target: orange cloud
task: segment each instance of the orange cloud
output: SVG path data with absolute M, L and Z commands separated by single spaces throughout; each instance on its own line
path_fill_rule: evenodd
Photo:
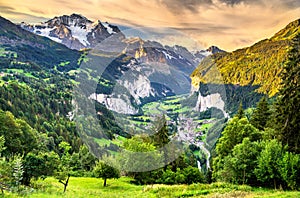
M 184 1 L 180 0 L 85 0 L 79 1 L 55 0 L 28 0 L 24 1 L 16 0 L 10 0 L 0 2 L 1 15 L 15 22 L 27 21 L 28 22 L 41 22 L 59 15 L 75 13 L 79 13 L 93 20 L 98 19 L 112 23 L 124 25 L 144 27 L 172 28 L 186 34 L 198 42 L 205 47 L 212 45 L 216 45 L 228 51 L 238 48 L 250 45 L 259 40 L 271 36 L 290 22 L 300 17 L 300 3 L 296 0 L 209 0 L 188 0 Z

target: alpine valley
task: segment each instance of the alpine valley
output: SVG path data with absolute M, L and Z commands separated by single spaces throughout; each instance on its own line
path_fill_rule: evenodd
M 261 128 L 245 120 L 251 120 L 256 111 L 257 103 L 266 99 L 271 104 L 279 98 L 284 84 L 284 66 L 289 59 L 291 49 L 300 33 L 300 19 L 292 22 L 269 38 L 258 42 L 249 47 L 228 52 L 212 46 L 205 50 L 190 51 L 185 47 L 177 45 L 170 46 L 137 37 L 128 37 L 118 26 L 98 20 L 92 21 L 79 14 L 72 14 L 55 17 L 39 24 L 30 24 L 25 22 L 15 24 L 0 16 L 0 123 L 0 136 L 5 138 L 2 155 L 6 157 L 13 155 L 25 156 L 24 169 L 25 175 L 22 181 L 25 185 L 29 185 L 32 178 L 38 178 L 42 175 L 51 176 L 58 170 L 48 164 L 47 171 L 35 176 L 35 170 L 30 169 L 34 163 L 33 157 L 40 160 L 46 158 L 58 160 L 68 159 L 69 167 L 74 166 L 70 173 L 61 172 L 68 177 L 90 171 L 95 167 L 95 159 L 122 154 L 122 147 L 132 151 L 144 151 L 144 145 L 153 144 L 158 148 L 175 139 L 184 144 L 184 151 L 180 158 L 170 163 L 170 171 L 186 170 L 185 164 L 193 164 L 203 173 L 206 180 L 211 179 L 211 169 L 226 171 L 221 165 L 213 167 L 227 159 L 224 153 L 233 156 L 235 151 L 230 153 L 234 146 L 228 150 L 220 150 L 219 144 L 230 145 L 235 137 L 234 133 L 225 144 L 226 132 L 234 121 L 238 123 L 232 131 L 239 131 L 242 127 L 245 138 L 255 127 L 254 142 L 255 137 L 277 137 L 276 130 L 269 126 L 268 134 L 262 135 L 267 125 Z M 160 180 L 146 180 L 150 175 L 134 173 L 133 177 L 138 184 L 149 184 Z M 252 184 L 253 175 L 248 178 L 228 182 Z M 0 169 L 0 188 L 5 190 L 6 184 L 1 179 Z M 219 171 L 212 177 L 221 179 L 223 172 Z M 296 145 L 290 151 L 298 153 L 300 147 Z M 244 144 L 243 138 L 234 143 Z M 40 152 L 33 151 L 44 151 L 45 156 L 39 156 Z M 157 136 L 150 131 L 160 131 Z M 213 164 L 212 156 L 218 159 Z M 2 149 L 0 140 L 0 155 Z M 238 114 L 240 121 L 236 121 Z M 160 174 L 151 172 L 149 174 Z

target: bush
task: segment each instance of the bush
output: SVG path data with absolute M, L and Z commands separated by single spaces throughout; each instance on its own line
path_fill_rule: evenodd
M 156 180 L 157 183 L 173 185 L 174 184 L 185 184 L 202 183 L 205 181 L 203 173 L 200 172 L 198 168 L 190 166 L 186 167 L 188 168 L 181 169 L 177 168 L 176 172 L 175 172 L 170 169 L 165 170 L 162 175 L 159 179 Z

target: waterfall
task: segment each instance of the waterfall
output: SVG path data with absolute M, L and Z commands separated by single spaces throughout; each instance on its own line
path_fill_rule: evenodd
M 197 163 L 199 171 L 201 172 L 202 170 L 200 161 L 197 160 Z

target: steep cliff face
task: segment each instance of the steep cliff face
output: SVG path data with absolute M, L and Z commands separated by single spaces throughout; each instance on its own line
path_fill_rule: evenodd
M 183 50 L 179 53 L 185 53 L 185 55 L 179 54 L 171 50 L 171 47 L 162 47 L 159 43 L 148 41 L 144 41 L 138 38 L 130 38 L 132 39 L 127 39 L 122 43 L 125 45 L 118 45 L 118 49 L 121 55 L 111 62 L 105 69 L 101 77 L 104 84 L 99 84 L 97 94 L 104 94 L 99 101 L 107 106 L 111 110 L 128 114 L 134 114 L 138 113 L 139 106 L 151 101 L 155 101 L 168 96 L 184 94 L 190 93 L 191 83 L 189 75 L 195 68 L 193 61 L 186 58 L 188 56 L 187 51 Z M 112 36 L 96 47 L 104 54 L 105 50 L 111 52 L 117 48 L 111 49 L 110 46 L 115 46 L 114 43 L 117 42 Z M 104 85 L 106 82 L 110 82 L 110 86 L 108 87 Z M 176 50 L 179 51 L 180 47 L 176 45 Z M 124 110 L 119 109 L 124 108 Z
M 201 95 L 201 93 L 199 93 L 199 94 L 196 106 L 194 109 L 197 111 L 203 112 L 213 107 L 218 109 L 222 111 L 224 116 L 225 117 L 229 117 L 229 115 L 225 110 L 225 103 L 222 98 L 220 93 L 216 93 L 205 96 Z
M 95 94 L 91 94 L 89 98 L 94 100 L 106 106 L 109 110 L 123 114 L 126 114 L 133 115 L 138 113 L 138 109 L 134 107 L 133 106 L 128 96 L 120 95 L 114 95 L 114 96 L 103 94 L 99 94 L 93 93 Z
M 108 109 L 118 113 L 134 115 L 139 113 L 140 108 L 139 107 L 144 101 L 148 102 L 149 101 L 154 101 L 164 97 L 169 96 L 175 95 L 172 90 L 168 88 L 161 84 L 151 83 L 147 77 L 140 73 L 134 76 L 131 75 L 134 71 L 129 74 L 131 77 L 127 76 L 117 80 L 116 84 L 115 84 L 114 88 L 110 94 L 96 93 L 91 94 L 90 98 L 95 100 L 105 105 Z
M 264 95 L 260 93 L 256 92 L 258 86 L 250 86 L 252 85 L 245 86 L 225 84 L 204 83 L 200 83 L 198 90 L 193 92 L 193 96 L 196 95 L 198 99 L 192 104 L 196 104 L 194 110 L 202 112 L 208 109 L 212 108 L 221 110 L 225 118 L 226 117 L 233 116 L 237 111 L 240 103 L 242 103 L 244 108 L 254 107 L 258 102 Z
M 138 105 L 141 104 L 140 98 L 145 98 L 156 95 L 154 93 L 153 87 L 152 89 L 151 84 L 151 83 L 147 77 L 147 76 L 137 73 L 137 74 L 130 72 L 121 79 L 120 79 L 117 81 L 119 85 L 123 85 L 129 92 L 130 94 L 134 99 Z

